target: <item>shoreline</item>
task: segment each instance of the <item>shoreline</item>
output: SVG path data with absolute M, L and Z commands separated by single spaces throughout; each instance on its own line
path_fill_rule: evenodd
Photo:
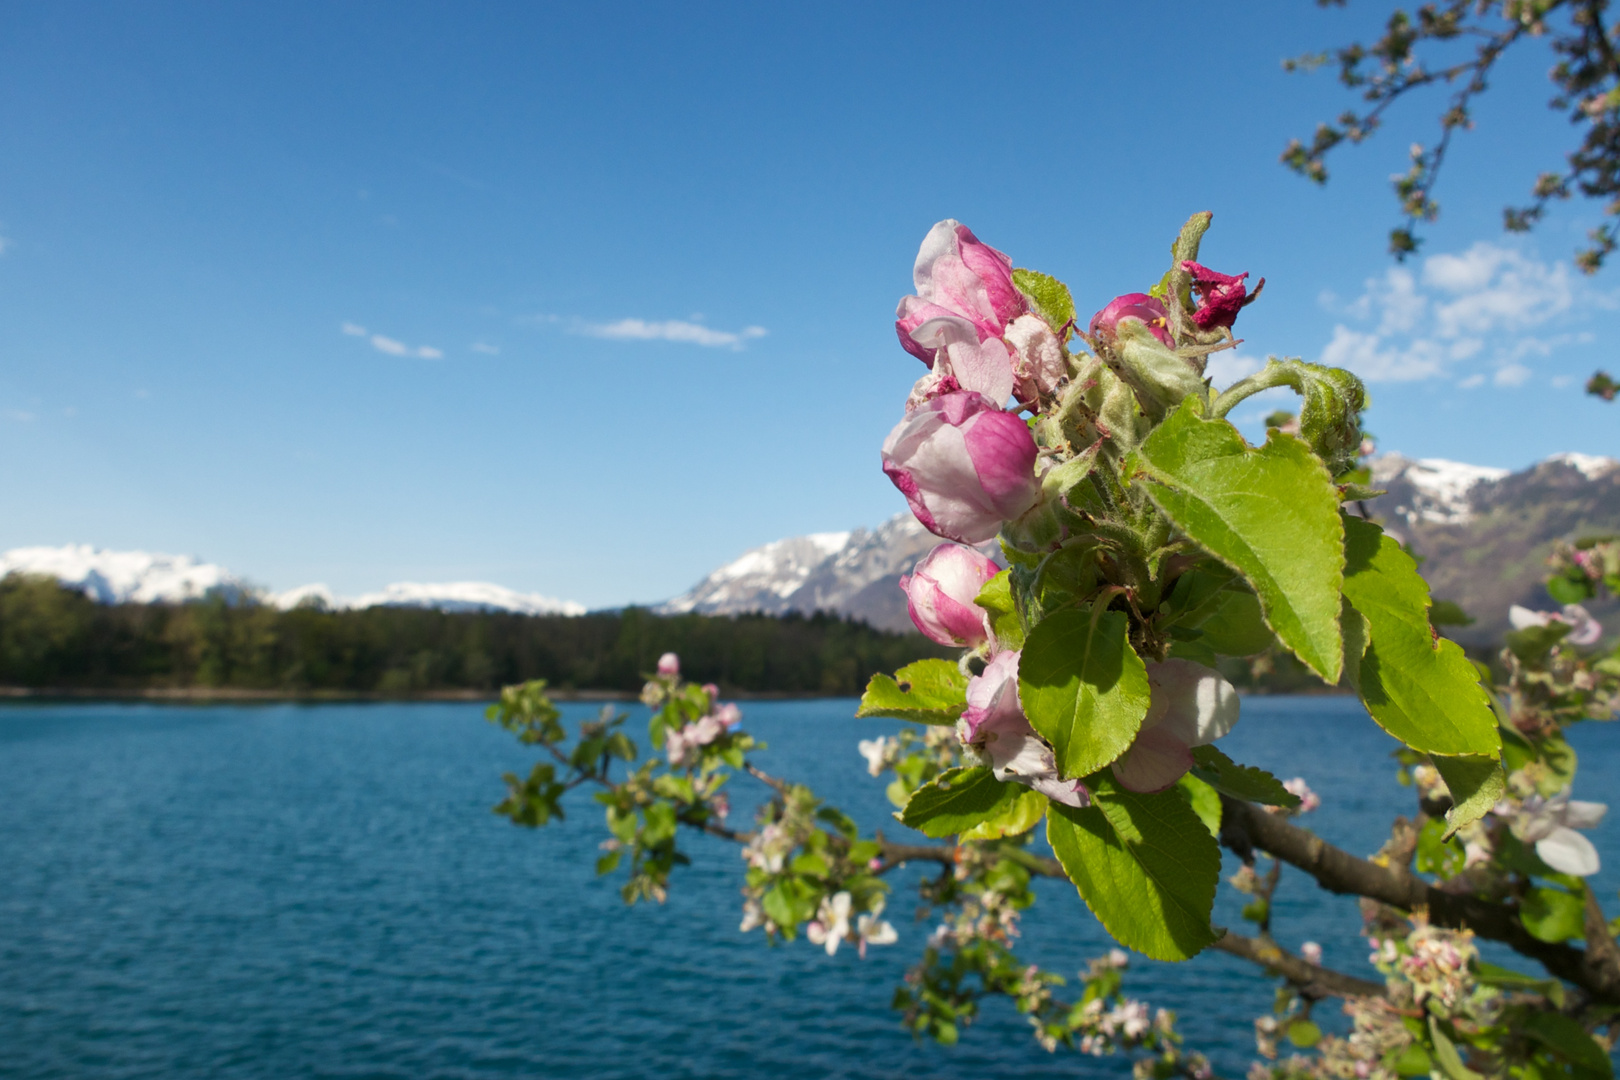
M 269 704 L 292 703 L 315 704 L 362 703 L 493 703 L 499 699 L 499 690 L 451 689 L 391 695 L 374 691 L 344 691 L 322 690 L 302 691 L 191 687 L 97 688 L 56 687 L 52 688 L 0 686 L 0 704 L 34 702 L 151 702 L 185 704 Z M 617 690 L 548 688 L 548 696 L 561 703 L 602 702 L 639 702 L 639 694 Z M 722 698 L 739 701 L 816 700 L 835 698 L 857 699 L 859 695 L 828 693 L 774 691 L 725 691 Z M 1298 689 L 1282 693 L 1263 690 L 1238 690 L 1240 698 L 1279 696 L 1339 696 L 1348 692 L 1337 687 Z

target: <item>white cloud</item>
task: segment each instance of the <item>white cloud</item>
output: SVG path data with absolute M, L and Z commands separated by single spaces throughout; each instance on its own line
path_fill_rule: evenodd
M 16 422 L 25 423 L 33 422 L 36 418 L 35 414 L 29 411 L 13 409 L 7 409 L 4 414 L 7 418 Z
M 1553 388 L 1562 389 L 1569 387 L 1576 381 L 1574 377 L 1569 375 L 1559 375 L 1553 377 L 1550 381 Z
M 1530 379 L 1532 373 L 1530 369 L 1517 363 L 1508 363 L 1497 369 L 1492 380 L 1495 385 L 1505 387 L 1514 387 L 1522 385 Z
M 476 353 L 488 355 L 500 355 L 500 349 L 498 346 L 482 342 L 475 342 L 470 346 L 470 350 Z
M 370 344 L 377 350 L 389 355 L 403 357 L 415 357 L 425 359 L 440 359 L 444 355 L 441 349 L 426 345 L 412 347 L 398 340 L 379 334 L 375 334 L 370 337 Z
M 367 335 L 366 328 L 355 323 L 351 322 L 343 322 L 340 327 L 341 333 L 346 335 L 363 337 Z
M 1475 387 L 1489 380 L 1498 387 L 1519 387 L 1532 378 L 1533 370 L 1520 362 L 1531 356 L 1549 357 L 1562 347 L 1590 342 L 1591 334 L 1571 332 L 1566 328 L 1593 308 L 1611 309 L 1620 304 L 1620 294 L 1600 293 L 1583 282 L 1567 263 L 1544 263 L 1516 249 L 1481 241 L 1464 252 L 1436 254 L 1424 260 L 1418 272 L 1399 266 L 1367 282 L 1362 296 L 1341 310 L 1350 322 L 1337 324 L 1320 362 L 1351 369 L 1369 381 L 1412 381 L 1457 376 L 1461 387 Z
M 1241 355 L 1229 350 L 1211 354 L 1206 365 L 1205 373 L 1217 388 L 1224 389 L 1239 380 L 1260 370 L 1263 366 L 1263 362 L 1255 358 Z
M 614 340 L 652 341 L 660 340 L 695 344 L 707 347 L 727 347 L 740 350 L 746 341 L 766 336 L 767 330 L 758 326 L 751 326 L 736 332 L 716 330 L 694 322 L 679 320 L 651 321 L 635 318 L 627 318 L 611 323 L 603 324 L 581 323 L 576 332 L 590 336 Z

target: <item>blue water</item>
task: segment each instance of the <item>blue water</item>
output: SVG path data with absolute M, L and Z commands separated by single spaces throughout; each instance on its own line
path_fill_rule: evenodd
M 213 707 L 81 704 L 0 708 L 0 1074 L 9 1077 L 932 1077 L 1128 1076 L 1121 1061 L 1042 1052 L 1007 1002 L 993 1002 L 955 1049 L 914 1042 L 887 1007 L 893 989 L 931 927 L 912 923 L 905 871 L 889 908 L 902 942 L 861 961 L 848 949 L 831 958 L 804 942 L 772 950 L 737 929 L 742 864 L 732 846 L 700 836 L 666 904 L 624 908 L 614 879 L 596 880 L 590 867 L 604 833 L 597 807 L 582 798 L 566 823 L 534 833 L 490 815 L 504 770 L 526 770 L 531 757 L 469 704 Z M 1248 699 L 1243 723 L 1222 745 L 1234 758 L 1309 779 L 1328 808 L 1305 822 L 1355 852 L 1373 851 L 1411 795 L 1394 783 L 1384 738 L 1350 699 Z M 761 761 L 895 835 L 880 782 L 867 778 L 854 742 L 901 725 L 852 719 L 852 701 L 748 703 L 745 723 L 772 747 Z M 1250 1020 L 1270 1007 L 1273 982 L 1243 962 L 1214 953 L 1180 966 L 1134 961 L 1126 983 L 1132 994 L 1179 1011 L 1190 1046 L 1209 1052 L 1225 1075 L 1241 1075 L 1252 1053 Z M 1275 919 L 1282 941 L 1321 940 L 1331 966 L 1367 973 L 1354 901 L 1325 895 L 1286 872 Z M 1030 959 L 1071 974 L 1109 944 L 1066 882 L 1043 882 L 1021 944 Z M 1619 779 L 1615 726 L 1590 724 L 1577 732 L 1583 794 L 1597 799 Z M 1612 820 L 1591 835 L 1608 861 L 1599 882 L 1612 897 L 1620 848 Z M 1240 925 L 1228 895 L 1216 920 Z

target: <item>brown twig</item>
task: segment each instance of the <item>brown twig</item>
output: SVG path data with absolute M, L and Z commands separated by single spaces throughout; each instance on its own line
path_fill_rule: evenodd
M 1213 944 L 1214 948 L 1263 966 L 1274 974 L 1285 978 L 1298 987 L 1302 996 L 1312 1000 L 1328 997 L 1369 997 L 1386 995 L 1388 989 L 1382 984 L 1317 966 L 1283 949 L 1267 936 L 1252 938 L 1229 931 Z
M 1292 824 L 1253 805 L 1223 796 L 1223 840 L 1235 848 L 1242 840 L 1310 874 L 1325 890 L 1366 897 L 1405 911 L 1426 910 L 1431 923 L 1448 928 L 1469 929 L 1482 938 L 1498 941 L 1543 965 L 1552 974 L 1579 986 L 1595 999 L 1620 1004 L 1620 956 L 1544 942 L 1532 936 L 1522 924 L 1515 907 L 1442 891 L 1403 869 L 1387 867 L 1353 855 Z M 1234 829 L 1242 834 L 1242 839 L 1225 835 Z

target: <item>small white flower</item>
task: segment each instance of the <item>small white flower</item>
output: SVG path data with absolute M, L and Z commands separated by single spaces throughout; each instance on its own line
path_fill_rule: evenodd
M 762 925 L 764 921 L 764 914 L 759 902 L 751 898 L 745 901 L 742 921 L 739 928 L 744 933 Z
M 1585 646 L 1594 644 L 1602 638 L 1603 628 L 1584 607 L 1578 604 L 1564 605 L 1562 612 L 1546 612 L 1536 611 L 1517 605 L 1511 605 L 1509 612 L 1510 623 L 1517 631 L 1537 626 L 1548 626 L 1555 622 L 1567 624 L 1573 629 L 1562 639 L 1572 645 Z
M 885 765 L 891 739 L 881 736 L 875 739 L 859 741 L 858 748 L 861 755 L 866 760 L 869 774 L 874 777 L 879 776 Z
M 816 921 L 810 923 L 807 928 L 807 935 L 813 944 L 824 946 L 829 957 L 835 955 L 839 945 L 850 933 L 849 917 L 852 899 L 848 891 L 841 891 L 828 898 L 823 899 Z
M 885 904 L 880 897 L 869 913 L 863 913 L 858 917 L 856 930 L 859 956 L 865 958 L 867 945 L 884 945 L 896 943 L 898 937 L 897 932 L 891 924 L 879 919 Z
M 1300 953 L 1303 959 L 1315 966 L 1320 966 L 1322 962 L 1322 947 L 1314 941 L 1305 941 L 1300 948 Z

